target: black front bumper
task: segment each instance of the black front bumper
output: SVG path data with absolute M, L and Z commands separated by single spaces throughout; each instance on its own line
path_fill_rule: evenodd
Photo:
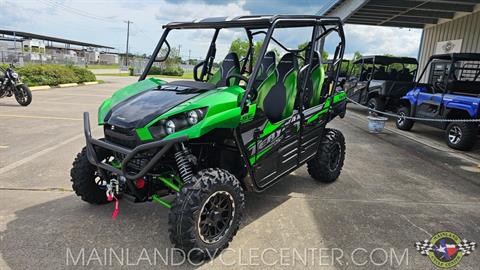
M 183 136 L 172 139 L 155 141 L 143 144 L 140 145 L 132 149 L 128 148 L 112 143 L 101 140 L 95 139 L 92 137 L 88 112 L 84 112 L 83 119 L 84 117 L 84 130 L 86 141 L 87 155 L 89 162 L 99 168 L 101 174 L 105 170 L 124 177 L 129 180 L 132 180 L 141 178 L 150 171 L 155 164 L 162 158 L 173 145 L 187 140 L 187 136 Z M 155 149 L 155 153 L 151 159 L 147 163 L 138 173 L 134 174 L 126 172 L 127 164 L 138 154 Z M 126 157 L 121 162 L 120 169 L 99 160 L 96 149 L 104 149 L 121 154 Z

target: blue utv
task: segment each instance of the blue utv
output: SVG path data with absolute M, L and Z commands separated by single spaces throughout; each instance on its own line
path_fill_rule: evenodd
M 476 142 L 479 129 L 479 122 L 467 121 L 447 121 L 451 119 L 480 119 L 480 53 L 454 53 L 452 54 L 444 54 L 431 56 L 417 82 L 414 88 L 401 98 L 401 106 L 397 113 L 401 116 L 409 116 L 430 119 L 434 119 L 438 121 L 417 121 L 446 131 L 445 138 L 449 147 L 460 150 L 471 150 Z M 397 128 L 409 131 L 416 121 L 399 117 L 396 122 Z M 422 79 L 427 72 L 428 78 Z

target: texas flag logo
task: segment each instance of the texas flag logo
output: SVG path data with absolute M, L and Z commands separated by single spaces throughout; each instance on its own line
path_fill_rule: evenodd
M 476 243 L 472 241 L 467 241 L 466 239 L 462 239 L 457 235 L 451 232 L 445 231 L 433 235 L 431 239 L 414 243 L 418 252 L 426 257 L 427 255 L 433 264 L 441 268 L 451 268 L 458 265 L 463 257 L 471 254 L 476 249 Z
M 434 249 L 434 250 L 441 259 L 448 261 L 452 259 L 457 253 L 459 249 L 458 248 L 456 244 L 448 244 L 446 243 L 446 239 L 442 239 L 440 240 L 439 241 L 439 246 Z

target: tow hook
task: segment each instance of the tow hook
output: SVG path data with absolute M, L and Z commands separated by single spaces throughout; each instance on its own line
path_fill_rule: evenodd
M 117 179 L 114 178 L 110 180 L 110 181 L 107 185 L 106 195 L 107 199 L 107 201 L 111 202 L 111 201 L 115 200 L 115 208 L 112 214 L 112 219 L 114 219 L 115 220 L 119 212 L 119 203 L 118 198 L 114 195 L 118 195 L 120 191 L 120 187 L 119 182 Z

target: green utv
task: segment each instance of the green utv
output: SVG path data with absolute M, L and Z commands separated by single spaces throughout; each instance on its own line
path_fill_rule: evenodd
M 138 82 L 119 90 L 103 102 L 98 112 L 98 122 L 104 131 L 104 139 L 92 139 L 88 112 L 84 112 L 84 127 L 86 146 L 75 159 L 71 173 L 74 190 L 83 200 L 93 204 L 105 204 L 115 199 L 117 206 L 113 216 L 118 213 L 118 198 L 127 199 L 136 202 L 156 202 L 170 209 L 169 218 L 169 230 L 171 242 L 191 258 L 202 260 L 215 255 L 227 246 L 237 232 L 244 210 L 244 193 L 248 191 L 260 192 L 307 162 L 309 175 L 320 182 L 334 182 L 338 177 L 343 165 L 345 154 L 345 141 L 340 131 L 326 128 L 326 124 L 337 116 L 345 116 L 347 95 L 336 86 L 344 50 L 345 39 L 341 19 L 306 15 L 280 15 L 275 16 L 245 16 L 233 18 L 211 18 L 190 22 L 176 22 L 165 25 L 163 34 Z M 171 32 L 189 30 L 210 30 L 212 34 L 206 57 L 193 68 L 194 80 L 165 81 L 147 76 L 153 65 L 161 65 L 173 50 L 167 38 Z M 244 33 L 248 38 L 249 48 L 241 60 L 236 53 L 231 52 L 218 64 L 214 63 L 218 34 L 225 30 Z M 295 31 L 300 28 L 308 30 L 307 45 L 300 49 L 290 49 L 277 39 L 274 32 L 289 28 Z M 324 39 L 331 34 L 338 40 L 329 70 L 325 70 L 321 55 Z M 254 53 L 253 38 L 262 37 L 261 47 Z M 276 51 L 282 49 L 286 53 L 278 59 L 275 51 L 269 51 L 269 46 Z

